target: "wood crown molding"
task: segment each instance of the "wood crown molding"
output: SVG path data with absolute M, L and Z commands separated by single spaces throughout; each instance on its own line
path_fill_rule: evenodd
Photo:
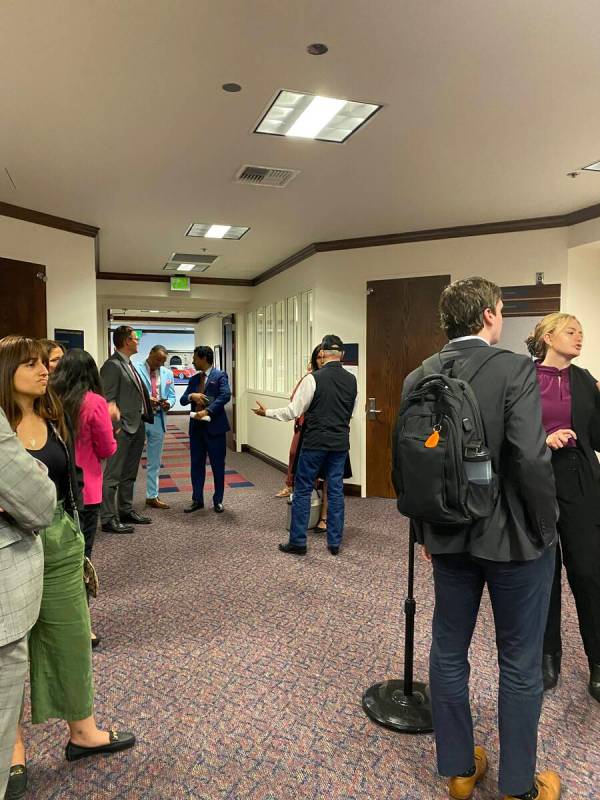
M 584 208 L 562 214 L 547 216 L 450 227 L 403 232 L 391 234 L 316 242 L 295 253 L 261 273 L 253 279 L 252 285 L 256 286 L 272 278 L 317 253 L 391 245 L 446 239 L 530 231 L 554 228 L 567 227 L 600 217 L 600 204 L 595 204 Z
M 241 279 L 198 277 L 190 276 L 192 284 L 243 286 L 253 287 L 271 279 L 319 252 L 326 252 L 447 239 L 539 230 L 571 226 L 600 217 L 600 203 L 557 215 L 431 229 L 427 229 L 390 234 L 315 242 L 304 247 L 251 279 Z M 170 275 L 102 272 L 100 268 L 99 228 L 86 224 L 6 203 L 0 201 L 0 215 L 6 216 L 90 237 L 95 240 L 95 267 L 97 280 L 118 280 L 150 282 L 169 282 Z
M 150 273 L 150 274 L 141 273 L 97 272 L 97 280 L 108 280 L 146 282 L 170 282 L 170 275 Z M 209 277 L 196 277 L 190 275 L 191 283 L 196 284 L 218 285 L 245 286 L 249 287 L 254 285 L 252 279 L 211 278 Z
M 98 227 L 41 212 L 29 209 L 3 202 L 0 202 L 0 215 L 9 217 L 85 236 L 95 239 L 98 235 L 99 231 Z

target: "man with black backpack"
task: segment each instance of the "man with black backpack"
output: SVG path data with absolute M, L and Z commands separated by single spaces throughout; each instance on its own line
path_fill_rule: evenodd
M 548 770 L 535 776 L 537 733 L 542 701 L 542 647 L 555 559 L 557 505 L 551 461 L 542 426 L 540 396 L 533 364 L 528 358 L 495 347 L 502 331 L 502 303 L 500 287 L 482 278 L 475 277 L 453 283 L 443 291 L 440 301 L 441 322 L 450 342 L 407 377 L 393 445 L 393 477 L 400 511 L 410 518 L 413 532 L 432 559 L 435 593 L 435 603 L 430 660 L 430 685 L 439 774 L 449 778 L 449 796 L 458 800 L 468 800 L 488 767 L 485 749 L 475 746 L 469 699 L 469 648 L 484 587 L 487 583 L 494 614 L 500 673 L 498 708 L 500 743 L 499 786 L 505 800 L 559 800 L 560 776 Z

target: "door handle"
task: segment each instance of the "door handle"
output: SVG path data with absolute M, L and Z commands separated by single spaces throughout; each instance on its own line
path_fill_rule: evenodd
M 383 410 L 377 409 L 376 404 L 376 398 L 368 398 L 367 407 L 367 419 L 373 421 L 377 419 L 377 415 L 381 414 Z

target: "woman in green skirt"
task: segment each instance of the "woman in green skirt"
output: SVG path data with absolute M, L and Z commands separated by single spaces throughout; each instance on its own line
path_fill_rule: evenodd
M 93 683 L 90 638 L 90 620 L 83 577 L 84 540 L 78 524 L 79 489 L 73 455 L 72 439 L 59 403 L 48 389 L 48 371 L 43 348 L 39 342 L 22 337 L 10 336 L 0 340 L 0 403 L 12 428 L 30 454 L 46 465 L 50 477 L 57 487 L 58 506 L 52 524 L 39 532 L 44 548 L 44 582 L 40 614 L 29 639 L 32 722 L 41 723 L 53 718 L 65 719 L 71 732 L 66 748 L 66 760 L 74 760 L 101 753 L 108 753 L 133 747 L 135 736 L 129 732 L 103 731 L 97 727 L 93 714 Z M 13 754 L 13 764 L 6 797 L 12 799 L 24 796 L 26 783 L 25 750 L 20 729 Z

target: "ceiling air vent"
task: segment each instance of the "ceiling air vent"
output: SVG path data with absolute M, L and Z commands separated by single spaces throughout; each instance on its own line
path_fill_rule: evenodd
M 181 253 L 174 252 L 169 259 L 172 262 L 189 263 L 207 265 L 211 265 L 218 257 L 217 255 L 197 254 Z
M 283 168 L 253 165 L 243 165 L 236 174 L 235 178 L 235 182 L 245 184 L 275 188 L 284 188 L 302 171 Z

